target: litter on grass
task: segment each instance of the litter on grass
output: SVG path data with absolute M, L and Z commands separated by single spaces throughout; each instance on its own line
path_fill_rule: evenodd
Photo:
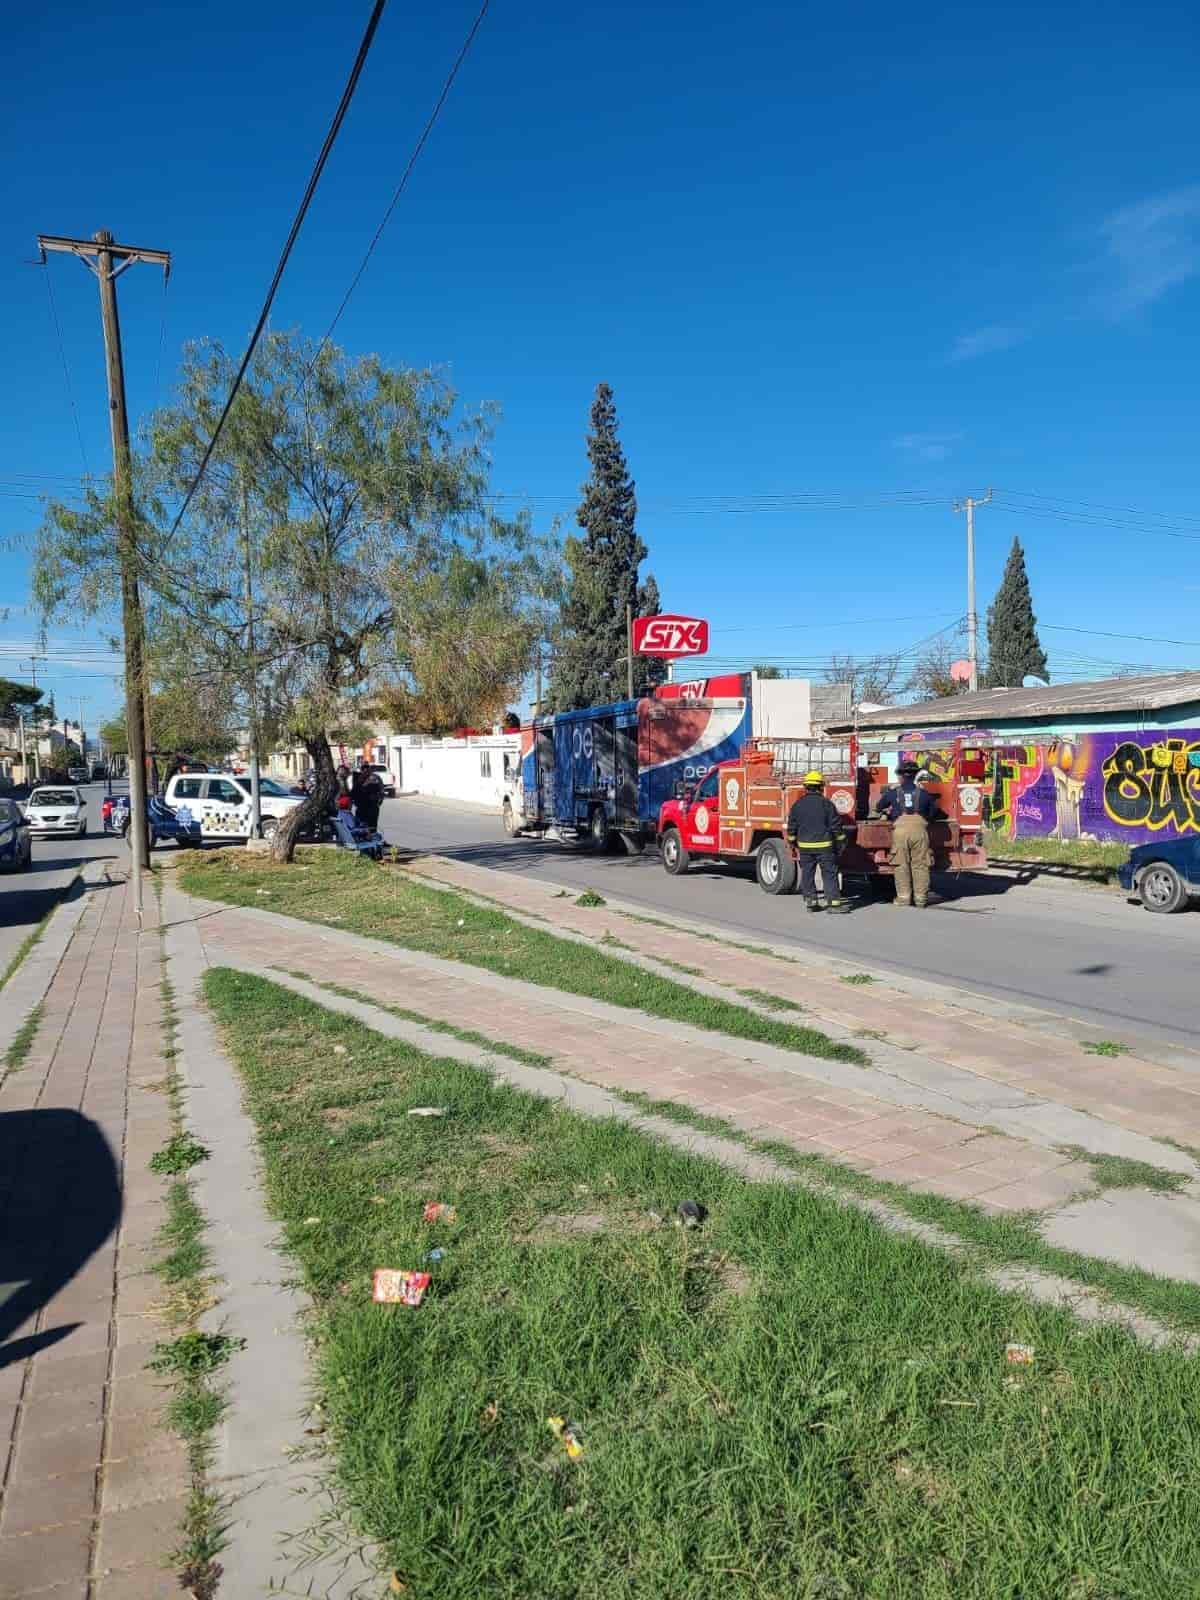
M 423 1220 L 428 1223 L 442 1221 L 448 1223 L 454 1223 L 457 1219 L 457 1208 L 453 1205 L 440 1202 L 432 1202 L 426 1204 L 423 1209 Z
M 1034 1347 L 1025 1344 L 1010 1343 L 1005 1346 L 1005 1360 L 1012 1365 L 1033 1365 L 1035 1357 Z
M 706 1215 L 705 1210 L 699 1203 L 691 1200 L 687 1200 L 680 1203 L 677 1208 L 676 1226 L 688 1228 L 694 1228 L 700 1225 Z
M 333 1054 L 340 1056 L 344 1056 L 348 1054 L 348 1051 L 346 1046 L 342 1044 L 335 1044 L 333 1047 Z
M 431 1275 L 425 1272 L 391 1269 L 376 1269 L 373 1275 L 373 1289 L 372 1298 L 375 1303 L 401 1304 L 413 1307 L 419 1306 L 431 1281 Z
M 434 1248 L 427 1252 L 424 1258 L 427 1261 L 435 1264 L 439 1262 L 444 1258 L 445 1252 L 442 1248 Z
M 569 1419 L 559 1416 L 552 1416 L 547 1419 L 547 1424 L 550 1430 L 563 1444 L 569 1458 L 576 1461 L 583 1454 L 584 1448 L 576 1425 Z
M 444 1107 L 437 1107 L 424 1106 L 409 1109 L 407 1115 L 411 1117 L 441 1117 L 446 1115 L 448 1108 Z

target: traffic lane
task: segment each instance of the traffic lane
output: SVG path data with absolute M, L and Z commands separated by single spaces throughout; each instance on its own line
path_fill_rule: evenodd
M 95 811 L 96 832 L 82 838 L 52 837 L 32 839 L 32 863 L 29 871 L 0 873 L 0 974 L 4 971 L 23 941 L 42 918 L 58 901 L 84 861 L 110 858 L 119 861 L 125 852 L 124 842 L 117 836 L 100 833 L 98 802 Z M 92 826 L 92 804 L 89 796 L 88 815 Z
M 409 798 L 385 803 L 382 829 L 390 842 L 430 849 L 482 866 L 609 893 L 671 920 L 720 922 L 751 941 L 769 938 L 1081 1018 L 1098 1029 L 1140 1030 L 1158 1040 L 1195 1045 L 1198 1035 L 1194 997 L 1196 957 L 1200 947 L 1200 912 L 1156 918 L 1118 896 L 1022 882 L 1012 875 L 975 875 L 943 879 L 936 886 L 947 898 L 925 912 L 905 911 L 884 900 L 858 902 L 851 917 L 808 917 L 799 898 L 766 896 L 745 870 L 699 867 L 680 879 L 667 876 L 654 849 L 640 856 L 600 855 L 547 841 L 506 838 L 498 818 Z

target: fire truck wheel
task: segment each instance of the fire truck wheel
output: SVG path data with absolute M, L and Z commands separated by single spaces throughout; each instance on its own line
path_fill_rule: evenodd
M 687 872 L 690 861 L 689 853 L 683 844 L 680 834 L 676 828 L 669 828 L 663 835 L 661 841 L 661 851 L 664 868 L 670 875 L 681 875 Z
M 760 846 L 756 856 L 756 874 L 759 885 L 766 893 L 774 895 L 789 894 L 795 891 L 797 879 L 797 867 L 787 847 L 779 839 L 769 839 Z

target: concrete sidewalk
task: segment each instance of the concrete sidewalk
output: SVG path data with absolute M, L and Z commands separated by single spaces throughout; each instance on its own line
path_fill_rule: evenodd
M 123 880 L 89 884 L 82 899 L 60 910 L 5 995 L 7 1020 L 45 995 L 32 1047 L 23 1063 L 0 1083 L 0 1289 L 3 1342 L 0 1346 L 0 1600 L 146 1600 L 179 1594 L 178 1580 L 164 1563 L 178 1539 L 189 1482 L 184 1448 L 162 1421 L 163 1394 L 144 1365 L 163 1329 L 151 1310 L 164 1291 L 147 1269 L 153 1240 L 164 1218 L 163 1181 L 148 1172 L 148 1159 L 171 1135 L 162 1034 L 160 945 L 154 896 L 147 895 L 145 930 L 139 937 Z

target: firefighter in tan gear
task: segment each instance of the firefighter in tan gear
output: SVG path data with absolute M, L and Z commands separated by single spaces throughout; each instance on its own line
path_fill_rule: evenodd
M 805 775 L 805 794 L 795 801 L 788 814 L 786 832 L 787 842 L 795 851 L 799 860 L 801 889 L 809 912 L 820 910 L 816 884 L 817 867 L 819 863 L 826 906 L 830 912 L 846 914 L 850 908 L 840 894 L 836 851 L 841 840 L 842 821 L 837 809 L 824 793 L 824 776 L 814 769 Z
M 906 758 L 897 765 L 896 774 L 900 781 L 881 795 L 879 810 L 893 825 L 893 844 L 890 858 L 894 869 L 897 905 L 924 908 L 928 901 L 932 855 L 929 840 L 929 825 L 938 814 L 937 803 L 933 795 L 917 783 L 918 764 Z

